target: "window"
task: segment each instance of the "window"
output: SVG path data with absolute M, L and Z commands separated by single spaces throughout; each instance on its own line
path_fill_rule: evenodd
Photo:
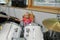
M 52 3 L 60 3 L 60 0 L 33 0 L 36 2 L 41 2 Z
M 2 3 L 6 4 L 6 0 L 0 0 L 0 3 Z
M 34 0 L 37 2 L 44 2 L 46 0 Z
M 28 5 L 28 0 L 26 0 L 26 4 Z
M 34 6 L 51 6 L 60 7 L 60 0 L 34 0 L 33 3 Z

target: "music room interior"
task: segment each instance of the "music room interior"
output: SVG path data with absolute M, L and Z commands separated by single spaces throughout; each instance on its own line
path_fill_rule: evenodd
M 60 40 L 60 0 L 0 0 L 0 40 Z

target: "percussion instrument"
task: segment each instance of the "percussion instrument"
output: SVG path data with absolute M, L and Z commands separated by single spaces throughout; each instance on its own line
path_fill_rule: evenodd
M 7 18 L 7 16 L 2 14 L 0 14 L 0 18 L 1 17 Z
M 59 19 L 53 18 L 49 18 L 51 19 L 47 19 L 43 21 L 43 25 L 49 30 L 56 31 L 56 32 L 60 32 L 60 24 L 58 20 Z
M 28 25 L 24 28 L 24 36 L 25 40 L 45 40 L 43 38 L 43 34 L 41 30 L 40 26 L 36 25 L 38 24 L 32 23 Z
M 21 32 L 21 28 L 20 25 L 19 25 L 15 23 L 11 23 L 12 25 L 10 26 L 12 26 L 8 35 L 8 40 L 18 40 L 20 37 Z
M 20 25 L 17 24 L 13 22 L 7 22 L 3 24 L 2 25 L 3 28 L 0 32 L 0 40 L 16 40 L 20 38 L 21 29 Z

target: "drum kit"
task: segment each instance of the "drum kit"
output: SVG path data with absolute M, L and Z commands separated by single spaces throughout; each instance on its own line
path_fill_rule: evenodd
M 46 29 L 47 28 L 49 30 L 44 33 L 44 37 L 46 40 L 60 40 L 60 20 L 56 18 L 51 18 L 47 19 L 42 22 Z M 10 18 L 7 16 L 0 14 L 0 30 L 2 30 L 1 22 L 2 23 L 3 23 L 7 21 L 8 19 L 12 19 L 10 20 L 8 21 L 11 21 L 12 20 L 18 23 L 20 23 L 19 19 L 18 19 L 14 17 L 10 17 Z M 4 20 L 1 20 L 2 19 Z M 13 20 L 14 19 L 16 20 Z M 47 36 L 47 39 L 46 38 Z
M 6 27 L 10 27 L 12 25 L 12 28 L 9 29 L 9 32 L 7 33 L 8 37 L 7 38 L 8 38 L 8 40 L 16 40 L 19 39 L 20 36 L 22 35 L 20 33 L 21 33 L 21 30 L 20 30 L 22 28 L 14 23 L 13 23 L 15 21 L 17 23 L 19 22 L 20 23 L 19 19 L 16 18 L 15 17 L 9 17 L 2 14 L 0 14 L 0 16 L 2 18 L 0 23 L 0 30 L 3 30 L 3 28 L 1 24 L 3 24 L 4 25 L 4 23 L 6 23 L 7 21 L 10 21 L 10 23 L 7 23 L 7 25 L 9 24 L 10 26 L 6 26 Z M 32 34 L 29 34 L 29 35 L 32 35 L 32 34 L 34 35 L 32 32 L 35 31 L 34 33 L 37 33 L 35 34 L 36 35 L 36 37 L 34 36 L 33 37 L 29 36 L 29 38 L 26 39 L 30 40 L 30 37 L 31 37 L 31 39 L 35 40 L 36 39 L 37 40 L 37 39 L 39 40 L 42 39 L 43 40 L 43 35 L 42 32 L 41 33 L 40 26 L 37 25 L 32 23 L 32 25 L 28 25 L 26 28 L 30 27 L 31 32 L 28 30 L 29 32 L 32 33 Z M 31 19 L 33 19 L 32 15 L 30 14 L 31 15 Z M 24 31 L 24 35 L 26 35 Z M 12 23 L 11 21 L 13 21 Z M 4 34 L 4 32 L 2 34 Z M 39 35 L 37 35 L 38 33 Z M 12 24 L 10 25 L 10 24 Z M 32 31 L 32 30 L 34 30 Z M 33 21 L 33 20 L 32 20 Z M 5 28 L 6 29 L 6 28 Z M 27 30 L 26 30 L 27 31 Z M 20 34 L 20 35 L 19 35 Z M 42 34 L 42 35 L 41 34 Z M 35 37 L 35 38 L 34 37 Z

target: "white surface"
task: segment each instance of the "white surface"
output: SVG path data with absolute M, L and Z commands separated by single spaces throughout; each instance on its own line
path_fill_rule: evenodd
M 21 29 L 19 25 L 18 27 L 15 23 L 4 23 L 6 24 L 2 25 L 3 26 L 3 30 L 0 31 L 0 40 L 10 40 L 12 36 L 15 36 L 13 35 L 12 34 L 13 30 L 14 32 L 14 28 L 16 28 Z M 18 33 L 22 31 L 21 30 L 17 33 L 19 35 L 21 33 Z M 18 37 L 17 35 L 16 37 Z M 10 30 L 10 28 L 11 28 L 11 29 Z M 9 31 L 10 31 L 10 32 L 9 33 Z
M 24 28 L 25 32 L 24 30 L 24 35 L 25 39 L 30 40 L 44 40 L 43 37 L 43 33 L 41 32 L 41 28 L 38 26 L 34 26 L 30 25 L 32 26 L 27 26 Z M 29 29 L 29 33 L 28 34 L 27 29 Z M 27 35 L 28 35 L 28 36 L 27 37 Z
M 6 40 L 7 39 L 7 35 L 9 31 L 10 27 L 11 24 L 7 23 L 3 25 L 3 29 L 4 30 L 0 31 L 0 40 Z
M 8 40 L 11 40 L 13 38 L 16 40 L 17 39 L 18 40 L 20 37 L 21 30 L 20 26 L 19 26 L 15 24 L 13 24 L 9 34 L 8 36 Z M 17 27 L 17 31 L 16 33 L 16 29 Z

